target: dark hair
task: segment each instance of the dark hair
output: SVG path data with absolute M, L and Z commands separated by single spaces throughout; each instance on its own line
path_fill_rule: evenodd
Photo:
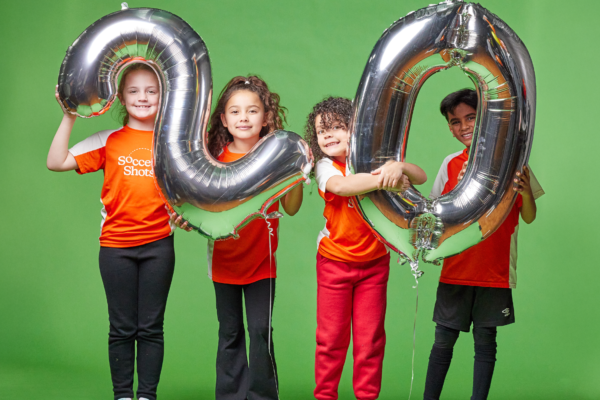
M 140 70 L 152 72 L 156 77 L 156 72 L 153 68 L 148 65 L 144 63 L 134 63 L 127 67 L 122 73 L 118 87 L 117 92 L 119 99 L 123 99 L 123 94 L 125 87 L 126 78 L 131 72 L 140 71 Z M 125 106 L 121 104 L 118 110 L 118 121 L 122 122 L 123 126 L 127 125 L 129 119 L 129 115 L 127 111 Z
M 315 125 L 316 117 L 320 115 L 323 128 L 330 129 L 335 123 L 339 123 L 343 124 L 345 129 L 349 128 L 350 121 L 352 114 L 352 101 L 346 98 L 338 97 L 330 97 L 315 105 L 312 111 L 308 116 L 305 128 L 305 139 L 312 151 L 315 158 L 315 162 L 327 156 L 320 148 L 318 144 L 317 129 Z
M 448 113 L 453 113 L 459 104 L 463 103 L 477 110 L 478 100 L 477 92 L 472 89 L 466 88 L 455 92 L 451 93 L 445 97 L 442 101 L 440 105 L 440 112 L 446 119 L 448 122 Z
M 266 125 L 260 132 L 259 137 L 263 137 L 269 133 L 279 129 L 283 129 L 283 122 L 287 123 L 285 113 L 287 109 L 279 104 L 280 100 L 280 96 L 270 91 L 267 85 L 263 80 L 256 76 L 236 76 L 229 81 L 220 94 L 215 108 L 210 119 L 210 126 L 208 132 L 208 150 L 214 157 L 218 157 L 226 145 L 233 141 L 233 137 L 222 123 L 221 116 L 225 111 L 225 106 L 229 100 L 236 91 L 245 90 L 253 92 L 258 95 L 264 106 Z

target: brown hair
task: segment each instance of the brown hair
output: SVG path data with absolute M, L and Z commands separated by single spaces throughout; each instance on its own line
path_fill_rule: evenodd
M 119 99 L 123 99 L 123 94 L 125 87 L 126 78 L 131 72 L 138 71 L 142 70 L 151 72 L 156 75 L 155 69 L 144 63 L 134 63 L 129 66 L 125 69 L 121 75 L 120 81 L 118 87 L 117 94 Z M 118 121 L 122 122 L 123 126 L 127 125 L 129 119 L 129 115 L 124 105 L 120 103 L 120 107 L 118 109 Z
M 218 157 L 226 145 L 233 141 L 233 137 L 222 123 L 220 114 L 224 114 L 226 104 L 235 92 L 241 90 L 247 90 L 256 93 L 259 97 L 263 104 L 265 113 L 265 119 L 267 123 L 260 132 L 259 137 L 263 137 L 269 133 L 279 129 L 283 129 L 283 122 L 287 123 L 285 113 L 287 109 L 279 104 L 280 100 L 280 96 L 270 91 L 267 85 L 263 80 L 256 76 L 237 76 L 230 80 L 220 94 L 215 109 L 212 114 L 210 121 L 210 126 L 208 132 L 208 147 L 209 151 L 214 157 Z
M 440 110 L 441 114 L 445 117 L 448 122 L 449 117 L 448 114 L 453 113 L 460 104 L 463 103 L 477 110 L 478 95 L 476 91 L 470 88 L 467 88 L 451 93 L 445 97 L 442 101 L 440 105 Z
M 329 97 L 314 106 L 312 112 L 308 115 L 305 130 L 305 139 L 312 151 L 316 162 L 323 158 L 328 157 L 320 148 L 318 143 L 317 130 L 315 123 L 316 117 L 320 115 L 322 126 L 326 129 L 330 129 L 335 123 L 339 123 L 343 124 L 345 129 L 349 128 L 350 121 L 352 114 L 352 101 L 346 98 L 338 97 Z

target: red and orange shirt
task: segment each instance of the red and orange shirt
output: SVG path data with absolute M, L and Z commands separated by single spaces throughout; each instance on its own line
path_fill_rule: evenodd
M 345 262 L 358 262 L 374 260 L 385 255 L 388 251 L 384 244 L 377 239 L 357 209 L 353 197 L 346 197 L 327 192 L 326 187 L 327 181 L 334 176 L 346 176 L 346 164 L 327 158 L 323 158 L 316 164 L 315 173 L 320 196 L 325 200 L 325 206 L 324 215 L 326 222 L 325 228 L 321 231 L 318 237 L 318 252 L 323 256 L 333 260 Z
M 101 194 L 101 201 L 103 205 L 100 241 L 101 246 L 122 248 L 143 245 L 169 236 L 173 231 L 169 223 L 169 216 L 164 203 L 159 195 L 154 181 L 151 151 L 153 132 L 136 130 L 124 125 L 120 130 L 98 132 L 72 147 L 69 151 L 74 156 L 78 166 L 77 173 L 82 174 L 104 170 L 104 181 Z
M 502 224 L 490 237 L 457 255 L 444 260 L 441 274 L 440 282 L 451 284 L 471 286 L 506 288 L 516 288 L 517 244 L 518 226 L 521 208 L 523 203 L 522 196 L 519 194 L 510 212 Z M 451 191 L 458 183 L 458 176 L 464 164 L 468 159 L 468 153 L 466 148 L 464 151 L 452 154 L 445 159 L 439 171 L 430 194 L 431 198 L 438 197 Z M 539 197 L 545 193 L 530 170 L 530 182 L 534 198 Z
M 243 285 L 252 283 L 262 279 L 276 278 L 276 259 L 275 255 L 278 245 L 278 233 L 279 219 L 269 219 L 273 235 L 269 235 L 269 227 L 266 220 L 259 218 L 253 220 L 239 231 L 239 239 L 230 238 L 223 240 L 209 240 L 207 253 L 208 263 L 208 276 L 214 281 L 219 283 Z M 217 159 L 222 162 L 233 162 L 246 154 L 240 153 L 231 153 L 226 146 Z M 268 214 L 279 210 L 279 200 L 268 209 Z M 269 249 L 269 239 L 272 244 Z

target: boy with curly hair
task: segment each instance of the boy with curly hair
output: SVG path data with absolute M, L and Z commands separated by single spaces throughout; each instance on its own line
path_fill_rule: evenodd
M 316 399 L 338 399 L 338 387 L 352 333 L 354 364 L 353 383 L 354 393 L 358 399 L 376 399 L 380 392 L 385 340 L 384 322 L 386 306 L 386 297 L 390 255 L 387 249 L 374 235 L 368 225 L 357 211 L 354 197 L 379 189 L 397 192 L 408 186 L 408 179 L 415 184 L 425 183 L 426 176 L 422 169 L 413 164 L 398 162 L 390 162 L 371 173 L 348 174 L 346 170 L 346 160 L 349 136 L 348 129 L 352 111 L 352 103 L 349 99 L 331 97 L 315 105 L 308 117 L 305 137 L 313 152 L 316 162 L 315 173 L 319 194 L 325 201 L 324 216 L 327 224 L 318 236 L 317 273 L 317 344 L 315 366 L 316 387 L 314 393 Z

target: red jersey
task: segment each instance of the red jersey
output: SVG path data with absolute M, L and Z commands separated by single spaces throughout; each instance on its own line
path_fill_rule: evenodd
M 317 243 L 319 253 L 331 260 L 347 262 L 368 261 L 384 256 L 388 251 L 384 244 L 375 237 L 367 223 L 356 209 L 354 198 L 337 195 L 326 191 L 326 183 L 332 176 L 346 176 L 346 165 L 335 160 L 323 158 L 316 164 L 315 173 L 320 196 L 325 200 L 324 216 L 326 220 L 325 228 L 320 232 Z
M 252 221 L 239 231 L 239 239 L 230 238 L 223 240 L 209 240 L 207 253 L 208 263 L 208 275 L 213 281 L 221 283 L 243 285 L 252 283 L 262 279 L 276 278 L 276 260 L 275 255 L 278 245 L 278 233 L 279 219 L 268 220 L 274 235 L 270 236 L 267 221 L 260 218 Z M 242 157 L 244 153 L 231 153 L 226 146 L 217 159 L 222 162 L 232 162 Z M 267 214 L 279 210 L 279 200 L 268 209 Z M 271 254 L 269 254 L 269 238 L 271 242 Z
M 455 256 L 446 258 L 443 262 L 440 282 L 451 284 L 472 286 L 506 288 L 516 288 L 517 237 L 520 212 L 523 203 L 522 196 L 519 194 L 512 208 L 503 223 L 493 234 L 483 241 Z M 458 175 L 463 165 L 468 159 L 468 153 L 466 149 L 461 152 L 452 154 L 444 160 L 433 187 L 430 197 L 437 197 L 451 191 L 458 183 Z M 531 172 L 531 186 L 535 199 L 545 193 Z M 438 191 L 443 187 L 441 193 Z
M 72 147 L 69 151 L 75 158 L 78 166 L 77 173 L 84 174 L 104 169 L 104 181 L 101 194 L 101 203 L 103 204 L 100 243 L 102 247 L 116 247 L 120 248 L 138 246 L 158 240 L 168 236 L 172 233 L 167 210 L 157 191 L 153 177 L 151 144 L 154 131 L 141 131 L 125 126 L 118 130 L 98 132 Z

